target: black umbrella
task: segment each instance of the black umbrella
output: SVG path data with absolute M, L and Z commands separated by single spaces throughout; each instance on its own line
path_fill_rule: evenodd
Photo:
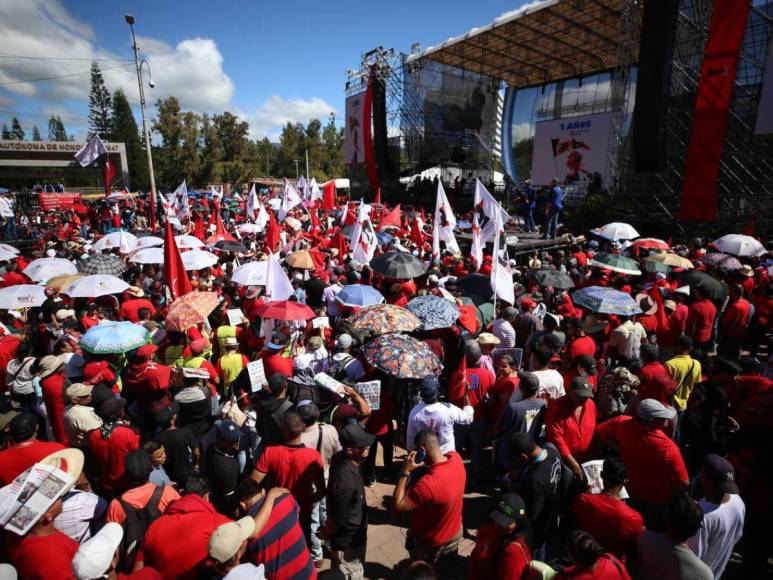
M 493 291 L 491 285 L 491 277 L 479 274 L 470 274 L 457 279 L 456 284 L 464 296 L 471 295 L 478 296 L 488 300 L 493 299 Z
M 391 251 L 377 256 L 370 261 L 370 265 L 373 270 L 389 278 L 398 279 L 409 279 L 416 278 L 422 275 L 426 272 L 427 268 L 420 260 L 411 254 L 395 251 Z
M 691 270 L 687 270 L 679 274 L 679 279 L 683 285 L 688 285 L 692 288 L 700 288 L 705 291 L 709 299 L 716 302 L 720 302 L 724 300 L 727 295 L 727 287 L 723 282 L 707 273 L 702 271 Z
M 99 274 L 119 276 L 128 269 L 126 263 L 117 256 L 113 254 L 107 254 L 99 253 L 77 263 L 77 267 L 79 272 L 86 275 L 95 275 Z
M 534 280 L 543 287 L 552 287 L 558 289 L 570 289 L 575 287 L 575 284 L 571 277 L 566 274 L 554 269 L 540 269 L 536 270 L 530 270 L 527 275 L 527 277 Z
M 216 243 L 215 247 L 223 251 L 237 253 L 241 252 L 245 252 L 249 249 L 245 245 L 237 241 L 227 240 L 221 240 Z

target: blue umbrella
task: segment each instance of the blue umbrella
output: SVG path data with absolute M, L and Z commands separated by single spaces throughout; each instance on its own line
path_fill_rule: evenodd
M 138 348 L 147 343 L 148 331 L 143 327 L 127 321 L 99 324 L 90 328 L 80 339 L 80 346 L 85 350 L 93 354 L 122 354 Z
M 611 288 L 598 286 L 592 286 L 578 290 L 572 294 L 572 298 L 577 305 L 587 308 L 593 312 L 628 316 L 640 313 L 642 312 L 634 298 L 628 294 Z
M 352 307 L 363 307 L 377 304 L 381 304 L 384 300 L 384 296 L 377 290 L 371 286 L 359 284 L 344 286 L 336 296 L 336 300 L 345 306 Z
M 379 244 L 381 245 L 385 245 L 391 242 L 394 238 L 394 236 L 386 232 L 377 232 L 376 236 Z
M 460 315 L 458 306 L 445 298 L 432 295 L 427 295 L 414 298 L 407 303 L 406 308 L 417 316 L 422 322 L 422 330 L 431 330 L 451 327 L 456 322 Z

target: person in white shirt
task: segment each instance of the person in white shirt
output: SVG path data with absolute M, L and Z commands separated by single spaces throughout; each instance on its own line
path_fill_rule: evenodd
M 620 316 L 621 323 L 612 333 L 610 339 L 609 348 L 620 358 L 627 361 L 640 358 L 640 348 L 642 344 L 646 343 L 647 337 L 644 327 L 638 322 L 628 317 Z
M 446 454 L 455 450 L 454 424 L 469 425 L 473 422 L 474 409 L 469 403 L 467 392 L 464 398 L 464 406 L 461 410 L 456 406 L 449 403 L 442 403 L 438 402 L 439 392 L 439 386 L 436 378 L 431 376 L 424 379 L 420 387 L 419 392 L 422 402 L 414 406 L 410 411 L 407 426 L 406 446 L 409 451 L 413 450 L 415 437 L 421 430 L 428 429 L 437 433 L 442 453 Z
M 500 317 L 492 323 L 492 334 L 501 341 L 499 346 L 502 348 L 513 348 L 515 345 L 516 335 L 515 330 L 512 324 L 519 312 L 512 306 L 508 306 L 502 310 Z
M 554 369 L 550 368 L 551 359 L 555 356 L 554 353 L 544 341 L 540 340 L 535 346 L 532 354 L 533 368 L 532 373 L 539 379 L 539 388 L 537 397 L 549 401 L 555 400 L 565 395 L 564 381 L 561 373 Z M 523 397 L 520 389 L 516 388 L 513 392 L 510 399 L 510 403 L 514 403 L 520 401 Z
M 336 299 L 337 295 L 341 291 L 343 287 L 337 280 L 333 281 L 331 276 L 331 284 L 324 289 L 322 296 L 323 301 L 325 302 L 327 314 L 330 317 L 335 317 L 340 315 L 340 305 Z
M 709 566 L 717 580 L 721 578 L 734 547 L 742 538 L 745 516 L 745 505 L 739 494 L 739 490 L 735 482 L 735 472 L 731 463 L 719 455 L 710 454 L 705 457 L 700 474 L 700 479 L 706 495 L 697 503 L 704 515 L 701 527 L 695 535 L 688 539 L 688 545 L 703 562 Z

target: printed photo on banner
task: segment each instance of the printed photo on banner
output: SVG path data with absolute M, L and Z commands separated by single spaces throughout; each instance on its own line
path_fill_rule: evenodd
M 368 403 L 372 411 L 378 411 L 380 408 L 380 402 L 381 382 L 379 379 L 374 381 L 356 383 L 355 389 Z

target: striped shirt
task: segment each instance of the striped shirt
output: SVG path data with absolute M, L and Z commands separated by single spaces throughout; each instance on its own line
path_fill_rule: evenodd
M 516 334 L 514 328 L 509 321 L 502 319 L 496 319 L 492 324 L 492 334 L 500 339 L 500 348 L 511 348 L 515 346 Z
M 317 578 L 317 572 L 314 565 L 298 520 L 299 506 L 290 494 L 284 494 L 276 500 L 268 520 L 257 538 L 250 541 L 244 560 L 256 565 L 263 564 L 265 575 L 268 580 L 308 580 Z M 250 515 L 256 516 L 266 498 L 262 498 L 250 509 Z

